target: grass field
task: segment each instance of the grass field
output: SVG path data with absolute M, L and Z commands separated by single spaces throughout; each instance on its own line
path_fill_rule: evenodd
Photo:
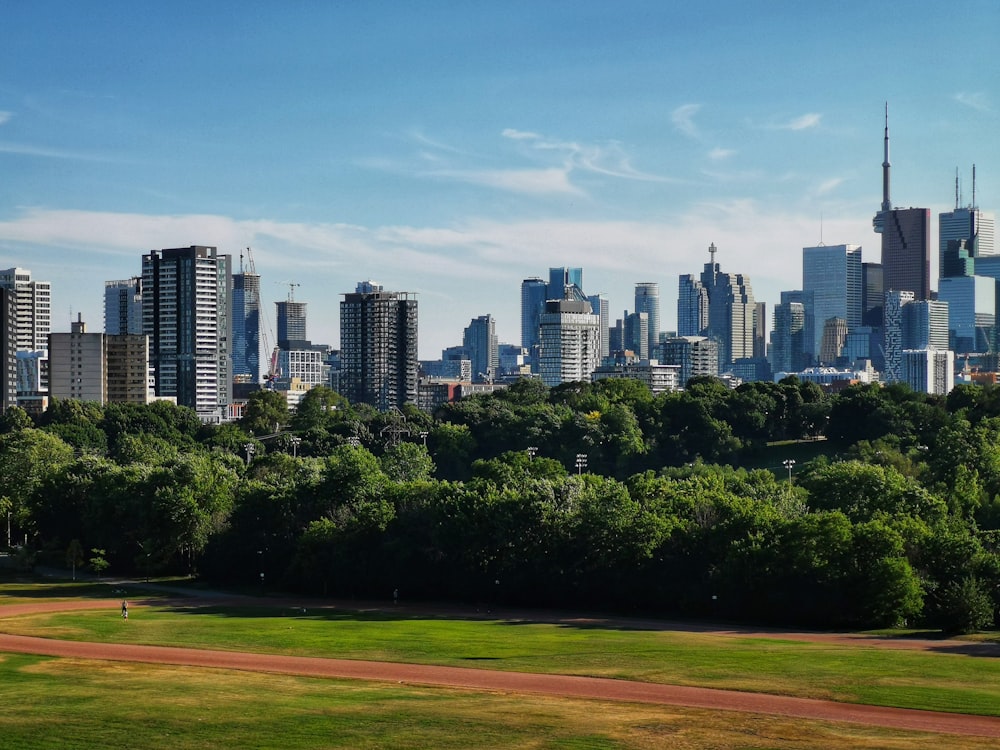
M 23 750 L 94 750 L 112 747 L 170 748 L 181 750 L 212 748 L 352 748 L 442 749 L 457 748 L 571 750 L 614 748 L 657 749 L 731 748 L 791 750 L 796 748 L 907 750 L 984 750 L 995 747 L 995 740 L 914 733 L 852 725 L 743 714 L 593 701 L 302 678 L 279 675 L 113 663 L 0 654 L 0 748 Z
M 499 620 L 468 620 L 376 612 L 268 608 L 132 606 L 129 623 L 122 622 L 115 610 L 72 612 L 19 617 L 0 621 L 5 632 L 89 641 L 164 645 L 433 664 L 521 671 L 587 675 L 781 694 L 880 705 L 1000 716 L 1000 659 L 758 638 L 740 638 L 681 632 L 619 629 Z

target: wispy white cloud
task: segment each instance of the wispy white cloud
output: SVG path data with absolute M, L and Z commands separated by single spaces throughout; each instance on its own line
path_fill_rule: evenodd
M 633 167 L 630 156 L 618 142 L 614 141 L 601 144 L 583 144 L 576 142 L 547 138 L 539 134 L 506 129 L 504 133 L 506 137 L 521 141 L 533 152 L 555 154 L 567 172 L 580 171 L 623 179 L 656 182 L 667 182 L 672 180 L 666 177 L 644 172 Z
M 814 191 L 816 195 L 824 195 L 832 192 L 844 182 L 844 178 L 830 178 L 817 185 Z
M 952 97 L 959 103 L 982 112 L 987 112 L 991 111 L 988 95 L 984 92 L 958 92 Z
M 8 111 L 0 111 L 0 125 L 2 125 L 9 121 L 13 117 L 13 113 Z
M 715 161 L 719 161 L 727 159 L 733 156 L 737 153 L 735 150 L 718 147 L 711 150 L 708 154 L 709 159 Z
M 691 104 L 680 105 L 671 113 L 671 119 L 676 129 L 686 136 L 697 139 L 701 137 L 700 132 L 694 121 L 694 117 L 701 110 L 702 104 Z
M 799 131 L 818 127 L 821 121 L 822 115 L 818 113 L 807 113 L 793 119 L 783 124 L 778 125 L 777 128 L 786 130 Z
M 535 195 L 552 194 L 563 194 L 584 195 L 583 191 L 574 186 L 569 179 L 568 170 L 563 168 L 546 168 L 548 169 L 498 170 L 438 170 L 425 173 L 430 176 L 494 188 L 511 192 Z
M 502 131 L 501 135 L 505 138 L 516 140 L 536 140 L 541 138 L 541 135 L 528 131 L 522 131 L 512 128 L 507 128 Z
M 0 142 L 0 153 L 5 153 L 17 155 L 56 159 L 102 162 L 114 161 L 114 159 L 105 156 L 80 152 L 49 148 L 9 142 Z

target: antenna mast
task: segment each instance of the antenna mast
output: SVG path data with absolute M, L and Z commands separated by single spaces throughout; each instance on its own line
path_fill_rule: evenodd
M 972 208 L 977 208 L 976 199 L 976 167 L 973 163 L 972 170 Z

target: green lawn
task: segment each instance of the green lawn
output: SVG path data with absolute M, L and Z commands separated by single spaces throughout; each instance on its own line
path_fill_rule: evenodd
M 995 740 L 897 731 L 863 726 L 734 713 L 544 697 L 305 678 L 280 675 L 62 659 L 0 653 L 0 748 L 23 750 L 100 750 L 123 747 L 199 750 L 206 748 L 281 748 L 287 750 L 350 748 L 447 749 L 456 748 L 551 750 L 731 748 L 791 750 L 820 747 L 830 750 L 984 750 L 995 747 Z
M 576 674 L 784 694 L 882 705 L 1000 716 L 1000 659 L 933 653 L 663 631 L 621 629 L 496 620 L 468 620 L 405 615 L 394 612 L 358 612 L 312 609 L 304 613 L 290 608 L 184 608 L 164 606 L 139 606 L 133 602 L 128 623 L 121 620 L 116 609 L 40 615 L 0 620 L 0 628 L 7 632 L 92 641 L 153 644 L 408 662 L 532 672 Z

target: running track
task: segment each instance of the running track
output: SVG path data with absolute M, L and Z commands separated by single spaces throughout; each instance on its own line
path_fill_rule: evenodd
M 1000 738 L 1000 718 L 851 704 L 783 696 L 586 677 L 520 673 L 451 667 L 275 655 L 168 647 L 89 643 L 0 634 L 0 651 L 73 658 L 161 664 L 276 673 L 326 678 L 356 679 L 477 690 L 521 693 L 667 705 L 714 710 L 738 711 L 815 720 L 842 721 L 906 730 Z M 84 609 L 117 608 L 117 599 L 20 604 L 0 607 L 0 617 L 34 613 Z

